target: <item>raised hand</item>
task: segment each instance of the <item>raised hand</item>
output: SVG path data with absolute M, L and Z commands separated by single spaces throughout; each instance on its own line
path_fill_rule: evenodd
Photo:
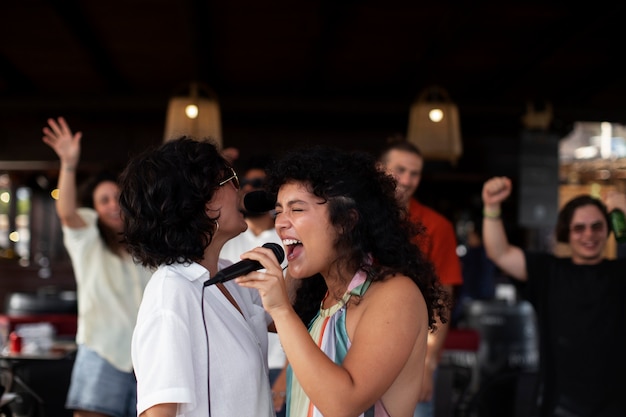
M 512 188 L 512 184 L 510 179 L 506 177 L 494 177 L 485 182 L 482 191 L 482 198 L 484 206 L 495 205 L 499 205 L 510 195 Z
M 56 121 L 52 118 L 48 119 L 48 123 L 49 127 L 44 127 L 43 130 L 44 135 L 42 140 L 55 151 L 62 163 L 66 164 L 75 168 L 78 163 L 80 156 L 80 141 L 82 136 L 82 132 L 77 132 L 73 134 L 71 130 L 63 117 L 59 117 Z

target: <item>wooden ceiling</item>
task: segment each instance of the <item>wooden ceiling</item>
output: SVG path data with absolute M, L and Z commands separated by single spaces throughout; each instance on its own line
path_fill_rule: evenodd
M 177 0 L 28 0 L 0 2 L 0 159 L 54 159 L 54 155 L 40 143 L 40 130 L 48 116 L 66 115 L 77 126 L 99 138 L 87 155 L 95 160 L 115 148 L 124 153 L 161 138 L 167 98 L 194 80 L 208 84 L 217 94 L 222 106 L 225 145 L 254 146 L 260 142 L 287 144 L 317 140 L 323 136 L 336 145 L 340 137 L 362 138 L 364 147 L 372 147 L 368 141 L 388 133 L 405 131 L 410 104 L 423 89 L 433 85 L 443 86 L 458 105 L 466 148 L 488 148 L 485 137 L 513 136 L 523 127 L 521 120 L 530 102 L 540 109 L 549 102 L 555 111 L 551 129 L 563 134 L 578 120 L 607 120 L 621 124 L 626 118 L 626 73 L 622 64 L 624 47 L 623 4 L 600 7 L 600 3 L 477 1 L 448 2 L 325 0 L 223 1 Z

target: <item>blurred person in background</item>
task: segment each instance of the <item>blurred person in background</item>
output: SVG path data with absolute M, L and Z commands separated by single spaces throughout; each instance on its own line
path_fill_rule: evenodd
M 58 183 L 59 197 L 56 203 L 56 210 L 62 226 L 64 243 L 71 260 L 77 288 L 78 322 L 76 341 L 78 348 L 72 372 L 66 407 L 74 411 L 74 417 L 136 417 L 136 382 L 131 361 L 131 338 L 144 288 L 151 275 L 151 271 L 134 263 L 125 245 L 121 243 L 123 226 L 118 199 L 120 191 L 116 176 L 107 172 L 100 173 L 91 178 L 83 185 L 80 197 L 77 189 L 76 178 L 80 157 L 82 132 L 73 133 L 63 117 L 48 120 L 48 126 L 43 128 L 43 142 L 52 148 L 60 159 L 60 167 Z
M 484 183 L 482 193 L 484 209 L 483 218 L 483 240 L 488 256 L 507 274 L 523 283 L 523 295 L 534 307 L 539 328 L 540 356 L 539 417 L 613 417 L 626 415 L 626 377 L 626 259 L 605 259 L 604 251 L 611 232 L 608 212 L 617 207 L 626 212 L 626 196 L 622 193 L 608 193 L 605 205 L 601 200 L 588 195 L 581 195 L 568 201 L 559 212 L 555 232 L 557 242 L 567 244 L 572 256 L 558 257 L 550 253 L 525 250 L 509 243 L 501 217 L 501 203 L 509 197 L 513 189 L 511 180 L 506 177 L 493 177 Z
M 463 284 L 457 289 L 454 309 L 452 313 L 451 326 L 456 327 L 460 326 L 467 327 L 465 322 L 467 306 L 474 300 L 494 300 L 496 295 L 497 275 L 497 267 L 487 256 L 482 240 L 482 214 L 471 214 L 470 219 L 460 221 L 457 231 L 461 229 L 459 235 L 462 250 L 459 254 L 462 264 Z

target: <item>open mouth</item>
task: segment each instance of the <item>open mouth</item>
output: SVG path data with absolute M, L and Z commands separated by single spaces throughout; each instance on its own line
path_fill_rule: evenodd
M 284 248 L 285 246 L 287 259 L 290 260 L 296 257 L 300 251 L 302 247 L 302 242 L 298 240 L 294 239 L 285 239 L 284 238 L 283 243 Z

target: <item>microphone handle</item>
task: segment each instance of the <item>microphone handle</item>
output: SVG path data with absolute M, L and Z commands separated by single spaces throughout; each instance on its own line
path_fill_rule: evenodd
M 228 281 L 256 270 L 262 269 L 262 265 L 258 261 L 254 260 L 246 259 L 248 260 L 241 261 L 226 268 L 220 271 L 212 278 L 206 281 L 204 284 L 205 287 L 211 285 L 219 283 Z

